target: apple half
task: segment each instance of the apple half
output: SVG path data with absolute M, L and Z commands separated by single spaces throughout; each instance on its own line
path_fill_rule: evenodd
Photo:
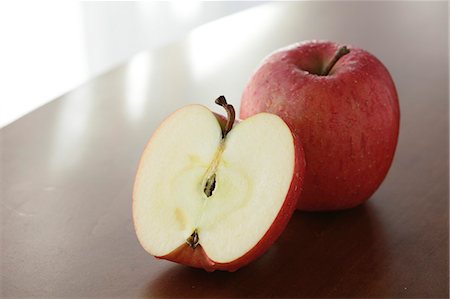
M 145 250 L 156 257 L 211 271 L 218 270 L 234 271 L 262 255 L 281 234 L 295 209 L 302 188 L 305 166 L 303 148 L 284 121 L 274 114 L 264 113 L 257 114 L 241 122 L 235 122 L 233 108 L 222 95 L 215 102 L 226 109 L 228 118 L 217 115 L 202 105 L 189 105 L 174 112 L 160 125 L 148 143 L 142 155 L 135 180 L 133 195 L 133 218 L 137 237 Z

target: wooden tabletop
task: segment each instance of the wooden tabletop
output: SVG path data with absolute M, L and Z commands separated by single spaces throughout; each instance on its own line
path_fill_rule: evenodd
M 448 87 L 448 4 L 444 2 L 317 2 L 264 4 L 201 27 L 179 42 L 152 52 L 137 55 L 127 63 L 89 82 L 22 118 L 1 130 L 1 297 L 240 297 L 449 297 L 449 254 Z M 393 165 L 383 184 L 366 204 L 347 211 L 327 213 L 295 213 L 286 230 L 273 247 L 254 263 L 234 273 L 219 272 L 209 273 L 153 258 L 144 251 L 137 241 L 131 219 L 131 191 L 138 160 L 148 138 L 167 114 L 188 103 L 202 103 L 216 110 L 213 100 L 223 93 L 238 109 L 241 92 L 251 73 L 265 55 L 282 46 L 305 39 L 327 39 L 364 48 L 377 56 L 389 69 L 397 86 L 401 108 L 401 126 L 399 143 Z

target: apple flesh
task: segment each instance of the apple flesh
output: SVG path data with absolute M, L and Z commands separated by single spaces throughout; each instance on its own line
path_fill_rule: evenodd
M 306 161 L 305 183 L 297 207 L 302 210 L 317 211 L 345 209 L 359 205 L 368 199 L 380 185 L 388 172 L 395 152 L 399 130 L 399 104 L 394 83 L 388 71 L 378 59 L 362 49 L 349 47 L 347 51 L 336 43 L 311 41 L 292 45 L 279 50 L 268 56 L 252 76 L 244 91 L 241 100 L 240 116 L 243 120 L 259 112 L 268 112 L 276 114 L 283 118 L 302 142 Z
M 234 116 L 225 101 L 221 103 L 227 110 L 229 116 L 225 124 L 223 117 L 214 114 L 206 107 L 199 105 L 190 105 L 176 111 L 161 124 L 148 143 L 141 158 L 135 181 L 133 193 L 133 219 L 138 238 L 144 249 L 154 256 L 209 271 L 220 270 L 234 271 L 255 259 L 267 250 L 282 232 L 295 209 L 302 185 L 305 165 L 302 146 L 285 123 L 279 116 L 266 113 L 257 114 L 233 126 Z

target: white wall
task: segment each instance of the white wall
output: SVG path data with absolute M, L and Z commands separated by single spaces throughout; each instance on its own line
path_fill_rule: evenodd
M 31 111 L 77 86 L 83 82 L 125 61 L 137 52 L 162 46 L 180 39 L 195 27 L 221 17 L 261 3 L 262 2 L 216 2 L 182 1 L 168 2 L 94 2 L 48 1 L 7 1 L 0 3 L 0 127 L 4 126 Z

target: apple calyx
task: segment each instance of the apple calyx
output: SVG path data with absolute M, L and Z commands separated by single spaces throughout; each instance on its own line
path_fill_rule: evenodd
M 337 62 L 340 58 L 344 56 L 350 52 L 346 45 L 339 47 L 337 51 L 335 53 L 332 59 L 328 64 L 322 71 L 320 74 L 320 76 L 327 76 L 333 67 Z
M 195 249 L 197 246 L 199 242 L 198 231 L 196 228 L 193 233 L 191 235 L 186 241 L 186 242 L 191 248 Z

